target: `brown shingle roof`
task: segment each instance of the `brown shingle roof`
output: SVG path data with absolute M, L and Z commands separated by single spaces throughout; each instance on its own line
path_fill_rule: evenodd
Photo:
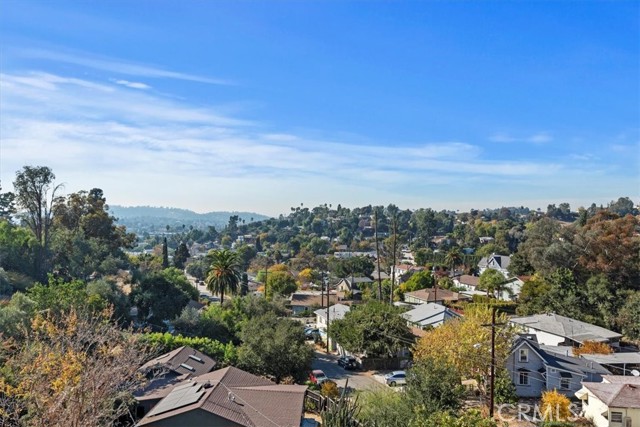
M 437 293 L 434 288 L 427 288 L 411 292 L 405 293 L 405 301 L 407 296 L 409 296 L 427 302 L 435 302 L 437 297 L 437 301 L 456 301 L 462 298 L 459 293 L 453 292 L 449 290 L 437 288 Z
M 582 382 L 583 386 L 587 389 L 600 400 L 610 407 L 625 408 L 640 408 L 640 386 L 635 384 L 613 383 L 602 383 Z
M 306 386 L 292 385 L 278 385 L 267 379 L 253 375 L 234 367 L 228 367 L 188 380 L 196 383 L 194 387 L 201 387 L 205 392 L 195 403 L 153 415 L 153 411 L 142 419 L 137 425 L 142 426 L 152 425 L 157 421 L 173 417 L 194 410 L 200 410 L 212 413 L 240 425 L 248 427 L 299 427 L 302 414 Z M 176 427 L 180 425 L 180 417 L 175 420 Z

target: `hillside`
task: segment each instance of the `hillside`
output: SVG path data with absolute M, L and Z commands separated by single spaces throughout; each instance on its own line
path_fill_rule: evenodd
M 230 216 L 236 215 L 240 218 L 240 222 L 244 221 L 248 223 L 252 221 L 257 221 L 269 218 L 270 217 L 261 214 L 250 212 L 239 212 L 219 211 L 204 213 L 197 213 L 193 211 L 185 209 L 166 207 L 136 206 L 128 207 L 116 205 L 110 205 L 109 211 L 117 218 L 117 223 L 126 226 L 128 230 L 135 232 L 165 230 L 168 225 L 171 230 L 186 228 L 205 228 L 209 226 L 214 226 L 217 230 L 221 230 L 224 226 L 228 224 Z

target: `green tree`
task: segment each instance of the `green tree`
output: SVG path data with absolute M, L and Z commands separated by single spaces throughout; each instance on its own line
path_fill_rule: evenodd
M 485 290 L 488 296 L 493 296 L 500 295 L 505 288 L 504 287 L 506 280 L 503 274 L 495 269 L 487 268 L 480 276 L 478 284 L 478 288 L 481 290 Z
M 162 274 L 158 272 L 153 272 L 144 277 L 139 284 L 135 285 L 130 296 L 132 303 L 138 307 L 138 317 L 143 320 L 150 319 L 153 324 L 157 326 L 161 326 L 162 321 L 172 319 L 179 315 L 190 299 L 190 297 L 180 286 L 173 283 Z
M 640 342 L 640 291 L 631 291 L 619 312 L 616 321 L 623 334 L 630 339 Z
M 275 271 L 269 273 L 267 277 L 267 287 L 269 291 L 269 296 L 272 297 L 275 295 L 289 296 L 298 289 L 294 277 L 287 271 Z
M 289 377 L 298 382 L 302 382 L 306 380 L 311 369 L 311 362 L 313 358 L 313 350 L 306 344 L 302 326 L 299 322 L 289 319 L 279 319 L 272 313 L 268 313 L 245 324 L 241 335 L 243 344 L 238 349 L 238 363 L 239 367 L 255 374 L 270 377 L 277 383 Z
M 456 411 L 461 407 L 464 395 L 464 388 L 461 383 L 461 377 L 455 366 L 451 365 L 446 362 L 427 357 L 420 360 L 407 372 L 407 383 L 405 389 L 406 396 L 411 403 L 413 407 L 419 407 L 426 413 L 430 413 L 442 411 Z
M 50 232 L 53 221 L 53 208 L 57 192 L 61 189 L 61 185 L 54 185 L 55 175 L 49 167 L 41 166 L 36 167 L 24 166 L 22 170 L 16 173 L 16 178 L 13 184 L 15 191 L 15 201 L 22 210 L 23 214 L 21 216 L 24 222 L 34 234 L 39 245 L 36 253 L 35 276 L 42 279 L 47 268 Z
M 189 281 L 182 270 L 180 270 L 174 267 L 170 267 L 165 269 L 158 272 L 158 274 L 165 278 L 165 279 L 185 293 L 190 299 L 194 300 L 198 300 L 199 294 L 197 290 Z
M 408 426 L 413 418 L 413 408 L 404 393 L 385 388 L 373 391 L 366 391 L 359 395 L 359 403 L 360 409 L 358 418 L 362 425 L 374 427 L 401 426 Z
M 329 334 L 334 339 L 346 350 L 353 353 L 365 353 L 370 357 L 394 357 L 401 348 L 410 346 L 413 339 L 412 335 L 406 324 L 406 320 L 400 316 L 401 310 L 391 305 L 372 300 L 360 306 L 355 307 L 342 319 L 333 321 L 330 325 Z
M 169 267 L 168 249 L 167 238 L 165 237 L 163 238 L 162 249 L 162 268 L 164 269 Z
M 236 253 L 226 249 L 212 251 L 208 256 L 211 261 L 211 266 L 205 281 L 207 287 L 212 293 L 219 294 L 221 299 L 221 305 L 224 301 L 224 293 L 226 291 L 232 294 L 236 294 L 238 290 L 238 286 L 240 279 L 240 261 Z
M 175 267 L 181 270 L 185 268 L 185 264 L 187 260 L 190 256 L 187 246 L 183 241 L 178 246 L 174 253 L 173 260 Z
M 452 248 L 446 253 L 445 258 L 445 263 L 450 269 L 452 272 L 455 268 L 455 266 L 461 264 L 463 259 L 463 255 L 459 248 Z
M 12 215 L 16 213 L 15 202 L 15 196 L 13 193 L 9 192 L 2 193 L 1 190 L 2 188 L 0 184 L 0 220 L 5 219 L 9 219 Z

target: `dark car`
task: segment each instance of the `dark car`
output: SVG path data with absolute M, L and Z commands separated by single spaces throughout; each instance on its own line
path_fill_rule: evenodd
M 305 330 L 304 334 L 306 339 L 309 340 L 315 340 L 319 338 L 320 337 L 319 330 L 317 329 L 307 329 L 309 330 Z
M 338 359 L 338 364 L 343 367 L 347 370 L 353 370 L 357 369 L 358 365 L 357 364 L 357 360 L 352 356 L 343 356 Z

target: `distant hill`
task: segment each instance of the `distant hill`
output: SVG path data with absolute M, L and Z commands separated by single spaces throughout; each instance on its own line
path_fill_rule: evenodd
M 261 214 L 250 212 L 237 212 L 219 211 L 200 214 L 186 209 L 164 207 L 136 206 L 128 207 L 116 205 L 110 205 L 109 210 L 113 216 L 117 218 L 119 224 L 126 226 L 130 231 L 137 232 L 166 230 L 167 225 L 173 230 L 179 230 L 192 227 L 197 228 L 205 228 L 209 226 L 213 226 L 219 231 L 228 224 L 230 216 L 237 215 L 240 219 L 241 223 L 243 219 L 246 223 L 253 221 L 259 221 L 270 217 Z

